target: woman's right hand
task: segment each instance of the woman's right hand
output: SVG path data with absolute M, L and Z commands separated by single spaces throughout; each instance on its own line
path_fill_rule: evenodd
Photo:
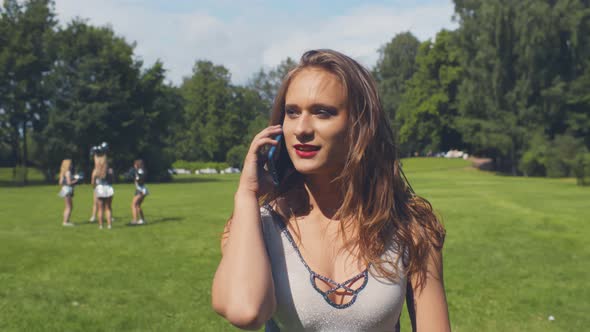
M 254 194 L 258 197 L 263 195 L 269 191 L 272 186 L 272 180 L 270 175 L 263 167 L 267 157 L 261 154 L 261 153 L 266 145 L 277 145 L 278 143 L 273 137 L 282 133 L 282 129 L 281 125 L 274 125 L 264 129 L 256 135 L 252 141 L 247 154 L 245 158 L 238 189 L 238 192 L 245 192 Z

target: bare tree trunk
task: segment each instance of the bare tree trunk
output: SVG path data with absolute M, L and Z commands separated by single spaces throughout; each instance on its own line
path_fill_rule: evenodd
M 514 145 L 512 145 L 510 153 L 510 160 L 512 175 L 515 176 L 517 175 L 516 163 L 515 158 L 515 150 Z
M 12 150 L 14 163 L 13 172 L 13 182 L 17 182 L 17 170 L 19 163 L 19 141 L 18 126 L 13 126 L 12 145 Z
M 23 179 L 25 186 L 28 182 L 28 170 L 27 165 L 28 161 L 27 136 L 27 121 L 25 120 L 22 127 L 23 133 L 23 156 L 22 160 L 24 169 L 24 177 Z

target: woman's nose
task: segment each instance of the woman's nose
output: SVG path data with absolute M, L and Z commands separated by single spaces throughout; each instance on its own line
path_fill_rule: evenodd
M 313 132 L 314 134 L 312 119 L 310 115 L 303 113 L 296 120 L 296 124 L 294 130 L 295 135 L 300 141 L 304 141 L 309 140 L 313 138 Z

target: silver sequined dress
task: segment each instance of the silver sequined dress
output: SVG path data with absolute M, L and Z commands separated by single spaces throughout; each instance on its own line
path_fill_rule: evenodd
M 269 205 L 261 207 L 261 214 L 265 243 L 270 260 L 274 283 L 277 306 L 276 311 L 271 319 L 266 324 L 265 331 L 383 331 L 395 331 L 405 299 L 406 287 L 406 277 L 400 279 L 399 283 L 395 283 L 375 277 L 366 271 L 362 277 L 366 279 L 361 287 L 357 287 L 353 303 L 340 308 L 328 302 L 322 293 L 315 289 L 312 282 L 314 273 L 305 262 L 294 242 L 282 219 Z M 393 260 L 398 253 L 392 249 L 386 253 Z

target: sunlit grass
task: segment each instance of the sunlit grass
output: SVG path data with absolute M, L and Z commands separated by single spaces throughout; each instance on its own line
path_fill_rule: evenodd
M 61 227 L 63 201 L 57 195 L 58 185 L 40 185 L 25 187 L 0 187 L 0 331 L 221 331 L 234 329 L 210 310 L 210 288 L 212 277 L 220 257 L 219 236 L 226 219 L 231 212 L 238 175 L 188 176 L 168 184 L 149 184 L 151 194 L 143 204 L 149 225 L 137 227 L 125 226 L 131 217 L 130 205 L 134 186 L 119 183 L 115 187 L 114 213 L 116 221 L 112 230 L 99 230 L 96 224 L 87 223 L 91 208 L 91 189 L 88 184 L 77 187 L 74 199 L 73 228 Z M 590 322 L 586 313 L 590 311 L 590 247 L 587 239 L 590 234 L 590 188 L 577 187 L 574 182 L 556 179 L 518 178 L 499 176 L 469 169 L 469 163 L 461 160 L 427 159 L 404 160 L 404 169 L 415 190 L 430 201 L 442 217 L 448 232 L 445 247 L 445 280 L 453 331 L 562 331 L 583 330 Z M 10 170 L 0 169 L 0 180 L 8 180 Z M 407 318 L 402 329 L 408 331 Z

